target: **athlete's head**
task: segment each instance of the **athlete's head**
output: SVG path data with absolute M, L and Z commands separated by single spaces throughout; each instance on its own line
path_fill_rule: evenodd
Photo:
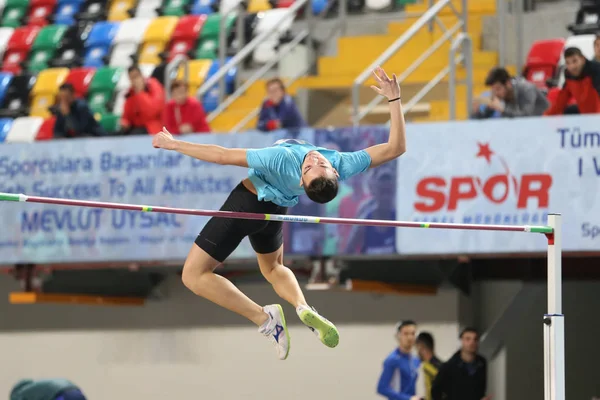
M 300 183 L 303 187 L 308 197 L 315 202 L 323 204 L 327 203 L 335 198 L 338 192 L 338 181 L 339 175 L 337 171 L 325 157 L 317 151 L 312 151 L 307 154 L 301 167 L 301 179 Z
M 579 48 L 574 47 L 570 47 L 564 50 L 564 56 L 566 68 L 571 75 L 578 78 L 581 74 L 587 60 Z
M 417 327 L 415 322 L 411 320 L 406 320 L 398 323 L 396 327 L 396 336 L 400 349 L 406 352 L 410 352 L 415 344 L 416 332 Z

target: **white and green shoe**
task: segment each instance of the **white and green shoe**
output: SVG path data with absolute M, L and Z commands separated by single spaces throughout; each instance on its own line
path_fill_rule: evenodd
M 318 313 L 313 307 L 303 306 L 299 306 L 296 310 L 300 319 L 310 330 L 314 332 L 321 342 L 328 347 L 333 348 L 339 344 L 339 333 L 335 325 Z
M 259 328 L 259 332 L 269 339 L 269 340 L 274 346 L 277 352 L 277 354 L 280 360 L 284 360 L 288 358 L 290 347 L 290 337 L 282 307 L 277 304 L 276 304 L 263 307 L 264 312 L 269 316 L 269 318 L 264 325 Z

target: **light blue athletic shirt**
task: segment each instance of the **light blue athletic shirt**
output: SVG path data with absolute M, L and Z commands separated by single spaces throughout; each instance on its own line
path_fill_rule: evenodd
M 370 168 L 371 158 L 365 150 L 354 152 L 340 152 L 315 146 L 303 141 L 291 139 L 277 141 L 274 146 L 261 149 L 247 149 L 247 161 L 249 168 L 249 177 L 256 189 L 260 201 L 269 201 L 281 206 L 290 207 L 298 204 L 298 196 L 305 193 L 303 188 L 300 184 L 301 176 L 301 167 L 307 153 L 316 150 L 329 160 L 333 167 L 338 171 L 341 181 L 363 172 Z

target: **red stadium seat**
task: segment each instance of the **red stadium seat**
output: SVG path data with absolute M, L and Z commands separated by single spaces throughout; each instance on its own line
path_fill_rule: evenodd
M 529 81 L 544 89 L 547 86 L 546 81 L 554 76 L 565 44 L 565 38 L 554 39 L 536 41 L 532 46 L 527 57 L 526 64 L 523 71 L 523 76 Z
M 292 6 L 294 4 L 295 0 L 278 0 L 277 3 L 277 8 L 288 8 Z
M 19 74 L 22 69 L 21 63 L 26 60 L 30 49 L 40 29 L 39 27 L 34 26 L 18 27 L 9 40 L 3 59 L 2 66 L 2 72 L 10 72 L 14 74 Z
M 36 136 L 35 141 L 38 141 L 49 140 L 53 139 L 53 133 L 54 127 L 56 120 L 56 116 L 55 118 L 54 116 L 47 119 L 45 119 L 38 132 Z
M 169 48 L 169 61 L 178 54 L 185 54 L 194 48 L 202 28 L 207 17 L 206 15 L 188 15 L 180 18 L 174 30 Z
M 34 26 L 38 26 L 42 27 L 48 24 L 48 17 L 52 15 L 56 6 L 57 0 L 31 0 L 29 7 L 28 19 L 27 20 L 27 25 Z
M 85 98 L 88 92 L 89 86 L 93 78 L 95 73 L 95 69 L 93 68 L 81 67 L 83 68 L 75 68 L 71 69 L 64 83 L 69 83 L 73 85 L 75 92 L 76 96 L 79 97 Z

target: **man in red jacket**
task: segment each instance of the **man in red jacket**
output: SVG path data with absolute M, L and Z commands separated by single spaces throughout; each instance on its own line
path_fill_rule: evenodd
M 163 126 L 164 90 L 161 84 L 154 78 L 145 79 L 138 66 L 135 65 L 128 68 L 128 73 L 131 84 L 131 88 L 127 94 L 123 114 L 121 120 L 121 126 L 124 134 L 153 134 L 160 131 Z
M 188 89 L 187 84 L 180 80 L 176 80 L 172 83 L 171 90 L 172 99 L 167 102 L 164 117 L 164 126 L 173 134 L 184 134 L 210 132 L 211 130 L 206 120 L 206 116 L 203 108 L 200 102 L 195 98 L 187 95 Z
M 586 59 L 579 48 L 571 47 L 564 50 L 564 56 L 566 65 L 565 76 L 565 82 L 558 95 L 555 102 L 551 106 L 543 115 L 556 115 L 563 114 L 571 97 L 575 99 L 580 114 L 587 114 L 600 113 L 600 63 Z

